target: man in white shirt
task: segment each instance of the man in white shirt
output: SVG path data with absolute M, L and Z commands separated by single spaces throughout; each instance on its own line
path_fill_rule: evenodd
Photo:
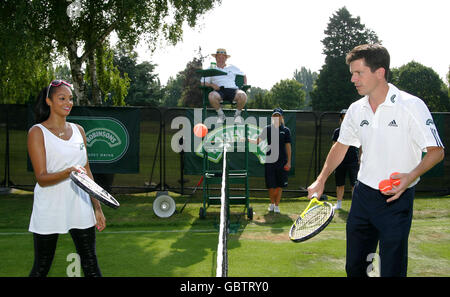
M 201 81 L 202 85 L 213 88 L 213 91 L 209 93 L 208 98 L 211 105 L 218 113 L 218 124 L 222 124 L 225 120 L 225 116 L 221 106 L 222 101 L 236 102 L 235 123 L 242 123 L 243 121 L 241 116 L 241 112 L 245 105 L 247 100 L 247 96 L 245 92 L 239 89 L 235 82 L 236 75 L 244 75 L 244 84 L 247 84 L 247 77 L 235 66 L 226 64 L 227 59 L 231 56 L 227 54 L 226 49 L 219 48 L 213 56 L 216 60 L 216 65 L 219 70 L 225 71 L 228 75 L 223 75 L 211 77 L 207 77 Z
M 350 105 L 340 129 L 339 139 L 331 148 L 321 172 L 314 183 L 308 187 L 308 197 L 317 192 L 319 196 L 323 193 L 326 180 L 343 159 L 350 145 L 362 148 L 361 164 L 352 199 L 352 203 L 347 222 L 346 230 L 347 234 L 346 271 L 348 276 L 367 276 L 367 269 L 370 264 L 366 259 L 374 254 L 379 242 L 380 276 L 407 276 L 408 238 L 412 219 L 414 192 L 414 186 L 421 176 L 444 158 L 444 149 L 428 108 L 422 100 L 398 89 L 387 81 L 390 59 L 388 51 L 380 45 L 358 45 L 347 56 L 347 63 L 350 67 L 351 79 L 360 95 L 364 97 Z M 400 178 L 400 185 L 394 186 L 392 190 L 383 193 L 378 190 L 378 183 L 384 179 L 389 179 L 392 172 L 401 172 L 393 178 Z M 422 158 L 422 151 L 427 154 Z

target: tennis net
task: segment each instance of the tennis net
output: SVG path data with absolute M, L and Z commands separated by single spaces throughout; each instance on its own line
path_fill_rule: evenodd
M 228 277 L 228 261 L 227 246 L 228 236 L 229 214 L 228 199 L 227 178 L 228 174 L 227 173 L 227 151 L 229 144 L 225 143 L 223 146 L 223 170 L 222 174 L 221 197 L 221 208 L 220 215 L 219 234 L 217 252 L 217 260 L 216 277 Z

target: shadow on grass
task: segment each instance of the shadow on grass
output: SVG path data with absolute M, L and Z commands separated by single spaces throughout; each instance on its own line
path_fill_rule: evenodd
M 205 219 L 200 219 L 197 214 L 200 204 L 190 204 L 181 214 L 178 212 L 168 219 L 154 218 L 154 214 L 147 214 L 149 225 L 138 227 L 142 232 L 138 230 L 133 233 L 124 229 L 124 233 L 112 234 L 102 234 L 98 236 L 99 242 L 98 250 L 105 262 L 105 275 L 112 275 L 106 271 L 113 272 L 115 276 L 160 276 L 164 277 L 179 276 L 206 277 L 215 276 L 218 240 L 219 233 L 218 228 L 220 217 L 220 207 L 213 206 L 209 208 Z M 248 222 L 247 218 L 237 206 L 231 206 L 230 233 L 228 239 L 228 251 L 240 247 L 239 239 Z M 114 246 L 109 249 L 101 246 L 108 241 L 109 246 L 113 242 Z M 181 209 L 178 204 L 177 210 Z
M 216 262 L 217 254 L 220 219 L 220 208 L 214 207 L 214 211 L 211 207 L 207 213 L 205 219 L 196 218 L 191 225 L 191 227 L 173 242 L 169 247 L 170 251 L 167 255 L 160 260 L 159 267 L 165 267 L 166 271 L 173 275 L 175 271 L 185 268 L 196 276 L 215 276 L 217 266 Z M 248 223 L 244 213 L 241 212 L 235 213 L 236 207 L 232 207 L 231 211 L 227 250 L 231 250 L 240 247 L 239 238 Z M 199 225 L 203 226 L 206 230 L 198 230 Z
M 341 208 L 342 209 L 335 210 L 335 217 L 336 217 L 343 221 L 344 222 L 346 222 L 349 214 L 349 211 L 345 210 Z
M 279 213 L 267 212 L 267 213 L 260 215 L 255 219 L 253 223 L 258 226 L 270 228 L 270 232 L 274 234 L 279 234 L 285 232 L 285 229 L 291 226 L 293 221 L 291 217 L 287 214 Z

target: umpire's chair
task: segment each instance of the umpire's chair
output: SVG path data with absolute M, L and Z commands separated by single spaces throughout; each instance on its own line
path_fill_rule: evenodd
M 245 92 L 247 92 L 251 87 L 251 85 L 244 84 L 244 75 L 236 75 L 235 82 L 236 86 L 241 90 Z M 200 86 L 204 94 L 203 97 L 203 106 L 208 106 L 209 104 L 208 95 L 213 89 L 209 87 L 204 86 Z M 236 105 L 236 102 L 233 101 L 232 103 L 226 103 L 226 105 L 228 104 L 232 106 Z M 221 104 L 224 105 L 222 100 Z M 246 106 L 245 109 L 246 111 Z

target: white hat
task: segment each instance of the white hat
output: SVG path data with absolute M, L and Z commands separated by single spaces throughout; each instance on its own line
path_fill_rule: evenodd
M 217 53 L 210 54 L 214 57 L 216 57 L 217 54 L 223 54 L 227 56 L 228 59 L 230 56 L 229 54 L 228 56 L 226 49 L 222 48 L 218 48 L 216 52 Z

